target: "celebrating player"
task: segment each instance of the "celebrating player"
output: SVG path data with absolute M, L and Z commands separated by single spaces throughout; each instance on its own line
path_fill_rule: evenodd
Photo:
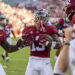
M 50 62 L 50 50 L 51 46 L 54 48 L 60 48 L 60 42 L 57 38 L 58 32 L 55 26 L 51 25 L 50 27 L 48 24 L 49 16 L 47 12 L 48 11 L 43 10 L 39 10 L 35 15 L 35 25 L 33 26 L 26 27 L 23 31 L 21 39 L 21 41 L 25 40 L 27 37 L 28 39 L 28 41 L 26 40 L 26 45 L 27 43 L 30 47 L 31 48 L 29 60 L 27 68 L 25 75 L 39 75 L 40 72 L 40 75 L 50 75 L 48 74 L 53 75 L 52 68 Z M 57 42 L 53 42 L 52 44 L 53 39 L 54 41 L 58 41 Z M 32 42 L 31 40 L 32 38 Z

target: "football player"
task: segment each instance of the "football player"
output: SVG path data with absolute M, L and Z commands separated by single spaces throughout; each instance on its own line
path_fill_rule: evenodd
M 49 49 L 54 48 L 60 48 L 60 42 L 57 36 L 58 36 L 58 32 L 55 26 L 51 25 L 50 27 L 48 24 L 49 16 L 46 10 L 46 13 L 45 10 L 38 10 L 40 11 L 36 12 L 35 17 L 35 24 L 34 26 L 30 26 L 25 28 L 22 33 L 22 36 L 20 40 L 23 41 L 27 38 L 28 38 L 28 42 L 26 39 L 26 46 L 27 44 L 29 45 L 31 49 L 30 54 L 28 65 L 26 70 L 25 75 L 39 75 L 40 72 L 40 75 L 50 75 L 48 74 L 53 75 L 52 68 L 50 62 L 50 52 L 51 50 Z M 32 38 L 32 43 L 31 41 Z
M 64 51 L 64 49 L 59 56 L 59 57 L 55 65 L 54 71 L 55 73 L 55 75 L 64 75 L 68 67 L 72 65 L 69 64 L 69 59 L 68 61 L 69 58 L 68 57 L 68 53 L 66 57 L 65 59 L 66 52 L 67 54 L 68 52 L 68 50 Z M 66 10 L 67 18 L 69 21 L 72 21 L 72 18 L 75 13 L 74 10 L 75 12 L 75 4 L 74 6 L 75 1 L 74 0 L 70 0 L 70 4 L 68 6 Z M 72 26 L 72 23 L 69 25 Z M 64 64 L 65 62 L 65 66 Z M 65 39 L 65 41 L 66 41 L 66 40 Z M 72 45 L 72 44 L 71 43 L 71 45 Z M 72 48 L 72 47 L 71 46 L 71 48 Z M 63 54 L 64 54 L 64 55 L 63 56 Z M 66 63 L 65 61 L 66 60 Z
M 4 28 L 6 32 L 7 36 L 7 40 L 10 45 L 12 44 L 12 41 L 10 35 L 11 32 L 16 40 L 17 40 L 15 35 L 13 31 L 13 28 L 11 24 L 9 24 L 9 19 L 5 18 L 6 20 L 5 27 Z M 4 52 L 3 54 L 2 52 L 2 57 L 4 61 L 6 59 L 7 62 L 11 61 L 10 60 L 8 56 L 8 52 Z M 6 57 L 6 58 L 5 59 L 5 57 Z
M 5 19 L 4 15 L 0 15 L 0 44 L 6 51 L 11 52 L 15 51 L 19 49 L 18 46 L 19 45 L 11 46 L 13 45 L 9 45 L 9 44 L 6 39 L 7 39 L 6 36 L 6 31 L 4 29 L 5 26 L 4 22 L 5 24 Z M 6 74 L 1 64 L 0 65 L 0 75 L 6 75 Z

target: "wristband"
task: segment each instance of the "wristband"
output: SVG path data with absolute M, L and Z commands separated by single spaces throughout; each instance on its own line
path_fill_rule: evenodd
M 69 47 L 70 43 L 64 43 L 64 45 L 68 45 Z

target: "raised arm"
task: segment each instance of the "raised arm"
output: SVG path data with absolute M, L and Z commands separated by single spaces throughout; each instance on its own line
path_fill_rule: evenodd
M 25 46 L 24 43 L 25 42 L 21 40 L 21 39 L 19 39 L 16 45 L 9 45 L 9 44 L 6 40 L 1 43 L 1 46 L 8 52 L 13 52 L 17 51 Z

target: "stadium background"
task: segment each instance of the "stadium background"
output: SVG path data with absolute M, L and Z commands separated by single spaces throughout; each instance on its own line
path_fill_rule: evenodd
M 64 1 L 60 0 L 3 0 L 3 2 L 0 0 L 0 11 L 8 18 L 9 18 L 10 23 L 13 25 L 14 31 L 15 33 L 19 34 L 20 32 L 23 28 L 25 24 L 28 25 L 34 24 L 33 20 L 34 18 L 34 14 L 36 10 L 42 7 L 43 8 L 48 9 L 49 12 L 51 17 L 50 19 L 53 23 L 54 22 L 59 18 L 57 17 L 65 16 L 62 14 L 65 14 L 61 11 L 63 11 L 62 8 L 64 7 L 65 3 Z
M 21 32 L 24 26 L 25 25 L 29 25 L 34 24 L 33 20 L 35 16 L 34 15 L 34 14 L 38 8 L 39 9 L 41 7 L 42 7 L 48 10 L 50 14 L 50 20 L 52 23 L 57 22 L 58 18 L 64 16 L 63 9 L 61 8 L 65 6 L 65 1 L 61 0 L 2 0 L 2 1 L 0 0 L 0 11 L 8 18 L 9 18 L 10 23 L 13 25 L 14 31 L 16 35 L 20 35 Z M 10 61 L 8 64 L 5 60 L 4 62 L 0 56 L 0 59 L 0 60 L 7 74 L 8 75 L 24 75 L 25 73 L 26 67 L 28 62 L 29 54 L 29 48 L 27 47 L 23 49 L 22 49 L 19 51 L 14 53 L 10 53 L 9 55 L 10 59 Z M 54 66 L 55 60 L 54 56 L 55 58 L 55 50 L 52 50 L 51 55 L 51 62 L 53 68 Z M 4 51 L 1 47 L 0 49 L 0 54 L 1 56 L 1 53 Z M 13 43 L 14 45 L 15 41 L 13 38 Z M 70 75 L 69 71 L 66 75 Z

